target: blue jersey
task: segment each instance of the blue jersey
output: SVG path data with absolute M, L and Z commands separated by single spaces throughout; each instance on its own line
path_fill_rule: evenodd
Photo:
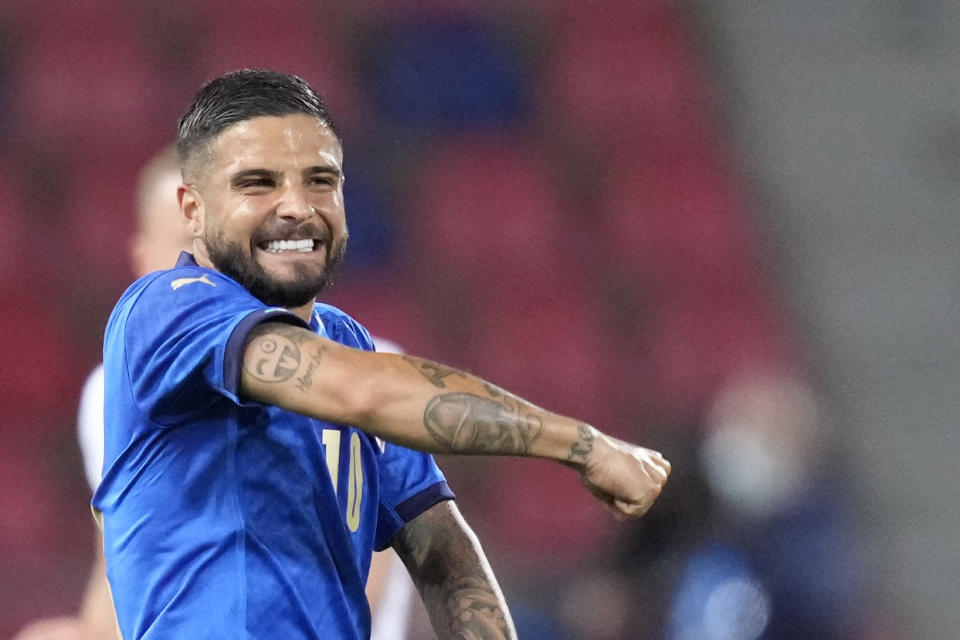
M 105 340 L 105 459 L 102 481 L 93 502 L 102 515 L 108 575 L 123 638 L 277 639 L 368 638 L 371 618 L 363 590 L 373 549 L 382 549 L 408 520 L 452 495 L 431 456 L 383 442 L 352 426 L 327 423 L 239 397 L 241 356 L 247 335 L 261 321 L 280 321 L 307 327 L 301 319 L 284 309 L 267 307 L 231 278 L 197 265 L 189 254 L 183 254 L 176 268 L 144 277 L 128 288 L 109 318 Z M 338 309 L 317 303 L 309 329 L 345 345 L 368 350 L 374 348 L 366 330 Z

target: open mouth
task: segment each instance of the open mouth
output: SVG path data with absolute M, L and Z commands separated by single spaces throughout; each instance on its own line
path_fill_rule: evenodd
M 258 247 L 265 252 L 273 254 L 292 253 L 308 253 L 313 251 L 322 246 L 320 242 L 314 239 L 301 239 L 297 240 L 272 240 L 258 244 Z

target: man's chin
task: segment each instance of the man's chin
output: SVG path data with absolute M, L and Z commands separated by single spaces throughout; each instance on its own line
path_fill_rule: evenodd
M 309 303 L 315 299 L 328 284 L 328 274 L 322 269 L 310 268 L 306 265 L 296 265 L 289 269 L 263 269 L 263 281 L 256 286 L 247 287 L 264 302 L 273 306 L 294 307 Z
M 272 280 L 247 287 L 250 292 L 268 306 L 291 308 L 301 307 L 314 301 L 324 287 L 323 283 L 317 284 L 313 282 L 300 281 L 294 282 L 280 282 Z

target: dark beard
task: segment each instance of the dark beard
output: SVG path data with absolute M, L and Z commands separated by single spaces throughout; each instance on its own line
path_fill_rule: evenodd
M 346 254 L 346 237 L 334 247 L 328 241 L 327 248 L 327 263 L 319 274 L 301 266 L 296 266 L 297 277 L 292 282 L 279 282 L 271 279 L 262 267 L 237 244 L 226 240 L 221 233 L 214 232 L 205 236 L 204 241 L 209 258 L 216 269 L 239 283 L 267 306 L 294 308 L 309 304 L 323 291 L 333 284 L 338 269 Z

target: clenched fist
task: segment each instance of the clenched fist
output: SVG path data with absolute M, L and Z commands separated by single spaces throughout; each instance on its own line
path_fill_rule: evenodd
M 666 482 L 671 470 L 671 465 L 659 452 L 634 445 L 611 437 L 585 424 L 580 424 L 578 428 L 579 442 L 573 449 L 570 458 L 576 465 L 586 488 L 609 508 L 618 519 L 625 520 L 639 518 L 651 508 Z

